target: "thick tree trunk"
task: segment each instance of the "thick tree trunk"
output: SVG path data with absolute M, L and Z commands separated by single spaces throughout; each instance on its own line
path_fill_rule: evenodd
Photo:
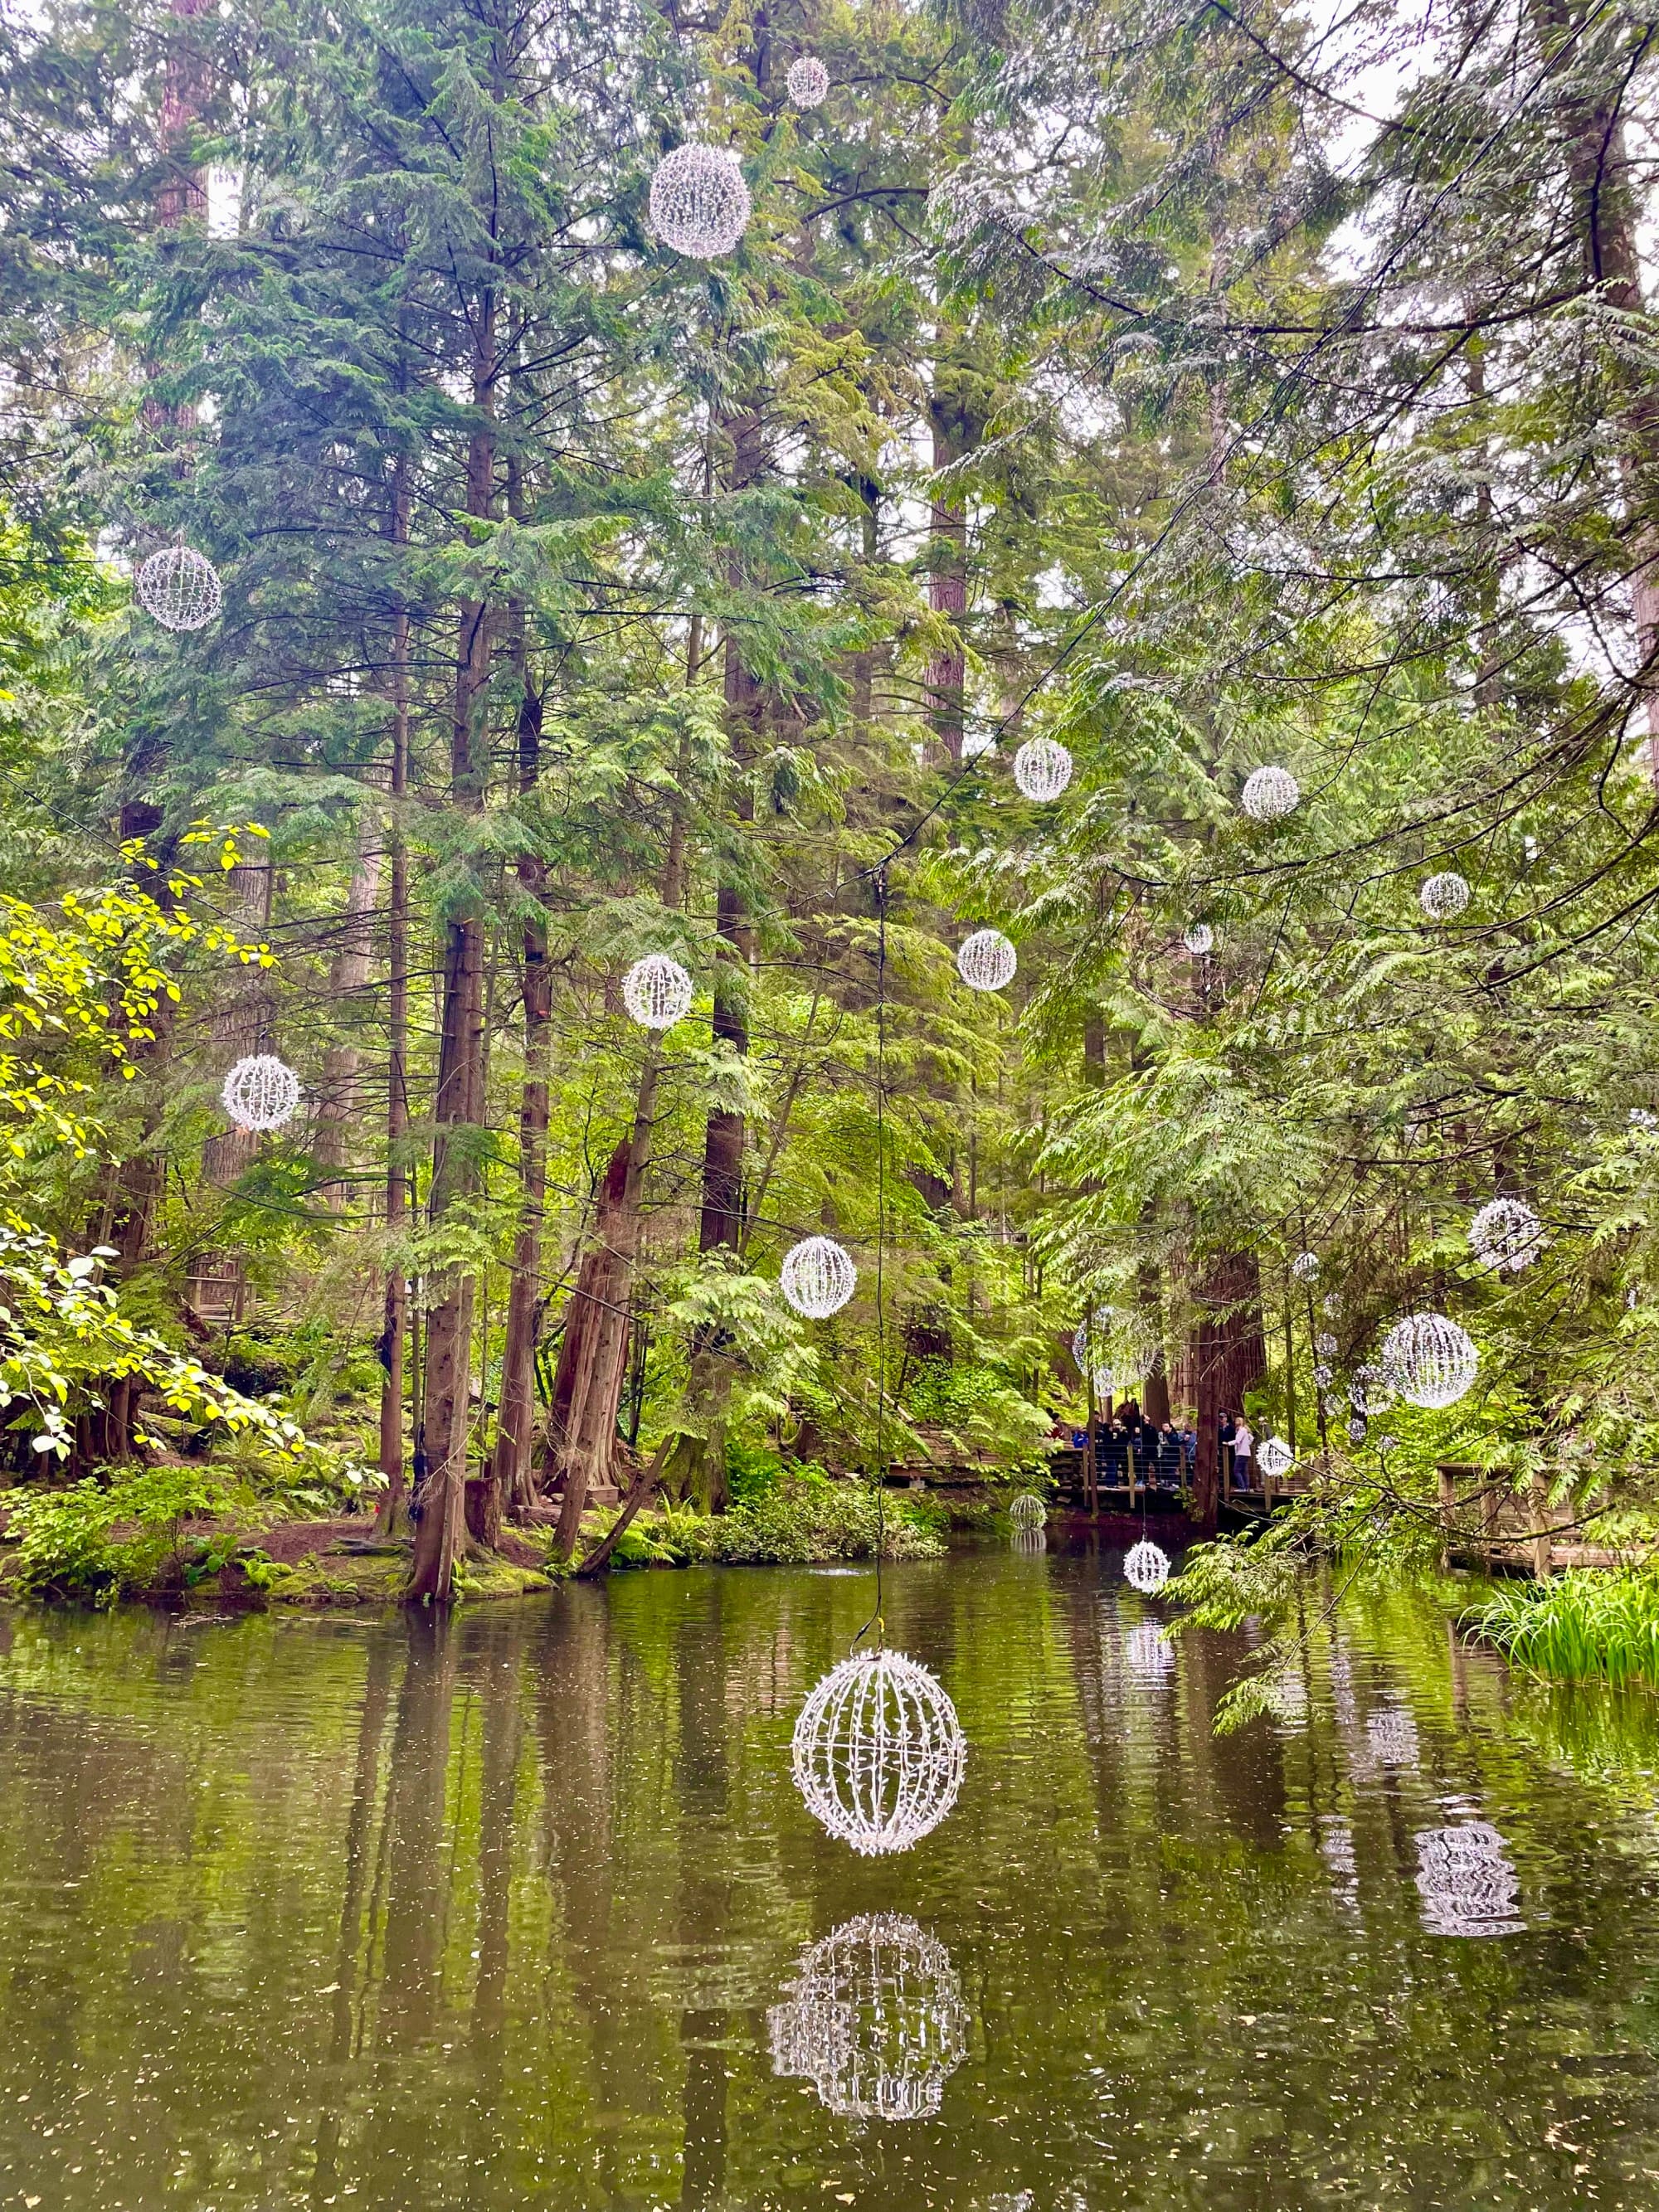
M 1194 1486 L 1195 1510 L 1201 1520 L 1212 1519 L 1219 1497 L 1218 1432 L 1221 1413 L 1242 1413 L 1245 1391 L 1258 1382 L 1267 1368 L 1258 1262 L 1252 1253 L 1216 1255 L 1202 1266 L 1194 1289 L 1196 1323 L 1189 1352 L 1197 1401 L 1198 1449 Z

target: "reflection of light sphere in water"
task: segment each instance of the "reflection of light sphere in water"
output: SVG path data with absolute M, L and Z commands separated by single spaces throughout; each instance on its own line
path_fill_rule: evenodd
M 900 1652 L 886 1650 L 852 1655 L 824 1675 L 809 1694 L 796 1721 L 791 1753 L 794 1780 L 809 1809 L 825 1829 L 863 1855 L 876 1855 L 908 1850 L 939 1824 L 957 1801 L 965 1764 L 965 1741 L 953 1704 L 930 1671 Z
M 1422 1899 L 1422 1923 L 1430 1934 L 1462 1937 L 1484 1937 L 1520 1932 L 1525 1924 L 1518 1911 L 1518 1878 L 1508 1858 L 1500 1832 L 1486 1822 L 1476 1820 L 1417 1833 L 1419 1864 L 1416 1882 Z
M 1169 1674 L 1176 1664 L 1175 1644 L 1164 1628 L 1154 1621 L 1141 1624 L 1128 1633 L 1124 1643 L 1125 1659 L 1131 1671 L 1143 1679 L 1159 1680 Z
M 946 1948 L 906 1915 L 863 1915 L 842 1925 L 806 1953 L 793 1981 L 767 2015 L 774 2074 L 811 2081 L 823 2106 L 839 2116 L 896 2121 L 931 2117 L 941 2108 L 945 2080 L 966 2056 L 967 2012 Z
M 1158 1546 L 1144 1538 L 1133 1546 L 1126 1555 L 1123 1566 L 1125 1579 L 1141 1594 L 1154 1594 L 1163 1589 L 1169 1579 L 1170 1566 L 1169 1557 Z

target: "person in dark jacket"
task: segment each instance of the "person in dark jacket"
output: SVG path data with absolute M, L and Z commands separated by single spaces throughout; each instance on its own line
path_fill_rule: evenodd
M 1228 1410 L 1221 1413 L 1218 1433 L 1218 1474 L 1224 1495 L 1233 1470 L 1233 1443 L 1236 1434 L 1236 1425 L 1232 1413 Z
M 1158 1486 L 1162 1490 L 1178 1491 L 1181 1486 L 1183 1464 L 1181 1442 L 1171 1421 L 1166 1420 L 1157 1432 L 1155 1464 Z
M 1099 1430 L 1097 1445 L 1097 1469 L 1098 1484 L 1103 1488 L 1122 1487 L 1127 1480 L 1127 1437 L 1120 1422 L 1115 1418 Z

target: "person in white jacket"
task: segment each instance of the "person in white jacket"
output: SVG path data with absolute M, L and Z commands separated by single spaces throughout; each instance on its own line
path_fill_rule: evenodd
M 1246 1416 L 1241 1413 L 1237 1425 L 1232 1443 L 1234 1459 L 1233 1478 L 1235 1491 L 1249 1491 L 1251 1487 L 1251 1462 L 1254 1449 L 1254 1437 Z

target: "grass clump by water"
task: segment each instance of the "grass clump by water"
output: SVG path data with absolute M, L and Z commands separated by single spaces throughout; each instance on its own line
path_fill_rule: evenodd
M 1589 1569 L 1570 1571 L 1545 1583 L 1510 1585 L 1463 1615 L 1462 1625 L 1501 1646 L 1515 1663 L 1559 1676 L 1599 1677 L 1613 1682 L 1640 1681 L 1659 1686 L 1659 1572 L 1644 1567 L 1618 1574 Z

